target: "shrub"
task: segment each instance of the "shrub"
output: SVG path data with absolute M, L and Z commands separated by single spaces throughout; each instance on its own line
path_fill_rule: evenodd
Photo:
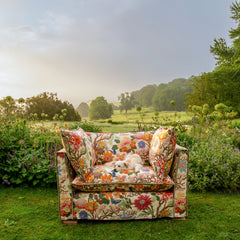
M 55 162 L 57 151 L 62 148 L 59 132 L 60 131 L 59 126 L 55 125 L 55 130 L 43 124 L 28 126 L 26 121 L 18 120 L 14 121 L 2 121 L 0 127 L 0 182 L 5 185 L 15 185 L 26 184 L 30 186 L 51 186 L 56 184 L 56 179 Z M 93 132 L 101 132 L 101 128 L 89 122 L 78 122 L 70 126 L 71 130 L 80 126 L 86 131 Z M 63 127 L 68 127 L 68 123 L 63 123 Z
M 60 138 L 55 131 L 52 131 L 42 125 L 38 126 L 28 126 L 26 120 L 16 120 L 12 121 L 0 121 L 0 181 L 4 184 L 10 184 L 16 185 L 24 183 L 31 185 L 39 184 L 40 185 L 49 184 L 56 182 L 55 173 L 55 159 L 57 150 L 61 148 Z M 53 176 L 53 171 L 54 173 L 54 179 Z
M 81 122 L 80 126 L 84 131 L 91 132 L 102 132 L 102 130 L 100 126 L 97 126 L 92 123 L 90 123 L 86 121 L 85 122 Z
M 73 124 L 69 125 L 69 127 L 68 128 L 72 130 L 74 129 L 78 129 L 76 128 L 81 127 L 84 131 L 89 132 L 102 132 L 102 130 L 100 126 L 94 125 L 94 124 L 87 121 L 83 121 L 81 122 L 76 122 Z M 67 128 L 67 126 L 62 126 L 65 128 Z
M 12 153 L 16 150 L 18 150 L 25 144 L 29 145 L 31 141 L 30 134 L 30 129 L 27 127 L 26 120 L 22 120 L 10 121 L 1 120 L 0 123 L 0 164 L 7 159 L 8 152 Z
M 12 154 L 9 153 L 7 159 L 5 163 L 1 165 L 1 169 L 3 173 L 2 180 L 3 178 L 2 184 L 13 185 L 27 184 L 30 186 L 51 186 L 56 184 L 56 178 L 55 163 L 56 151 L 59 150 L 54 147 L 52 147 L 47 150 L 43 149 L 22 149 L 18 152 L 16 151 Z
M 197 138 L 196 138 L 185 133 L 177 133 L 177 144 L 188 149 L 190 149 L 194 146 L 193 145 L 197 143 Z
M 208 138 L 204 140 L 195 143 L 189 150 L 190 159 L 189 160 L 189 181 L 191 190 L 202 191 L 217 191 L 234 192 L 240 190 L 240 153 L 239 149 L 233 147 L 223 136 L 219 135 L 213 135 Z

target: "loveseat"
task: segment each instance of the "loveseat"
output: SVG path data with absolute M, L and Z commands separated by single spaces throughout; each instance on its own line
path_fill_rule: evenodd
M 64 224 L 75 224 L 80 220 L 84 219 L 93 220 L 121 220 L 166 218 L 184 219 L 187 215 L 187 185 L 188 163 L 188 150 L 175 144 L 177 137 L 174 128 L 160 128 L 156 131 L 142 132 L 112 133 L 94 133 L 86 132 L 79 128 L 73 131 L 61 129 L 62 142 L 65 148 L 57 152 L 57 174 L 59 197 L 59 202 L 60 218 Z M 136 153 L 139 154 L 145 163 L 142 169 L 138 173 L 133 170 L 124 170 L 120 172 L 111 171 L 105 164 L 111 161 L 119 160 L 123 160 L 126 154 Z

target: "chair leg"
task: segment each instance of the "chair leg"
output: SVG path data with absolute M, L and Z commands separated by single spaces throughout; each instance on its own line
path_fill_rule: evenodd
M 77 225 L 78 223 L 78 221 L 76 220 L 65 220 L 61 223 L 63 223 L 63 225 Z
M 180 217 L 178 218 L 173 218 L 176 220 L 186 220 L 186 217 Z

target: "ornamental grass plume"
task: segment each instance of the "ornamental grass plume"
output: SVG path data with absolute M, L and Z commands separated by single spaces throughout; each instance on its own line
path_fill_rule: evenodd
M 18 142 L 19 145 L 22 146 L 26 143 L 25 142 L 24 139 L 20 139 Z

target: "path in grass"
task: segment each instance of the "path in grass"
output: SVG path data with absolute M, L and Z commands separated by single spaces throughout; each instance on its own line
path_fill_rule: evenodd
M 99 240 L 116 239 L 165 239 L 202 239 L 240 239 L 240 206 L 239 195 L 222 195 L 210 193 L 203 194 L 193 193 L 189 193 L 189 217 L 184 221 L 179 221 L 166 219 L 134 221 L 82 221 L 76 226 L 62 226 L 58 216 L 58 197 L 56 189 L 6 188 L 0 187 L 0 234 L 0 239 L 6 240 L 15 239 L 62 239 L 66 240 L 83 239 L 95 239 Z

